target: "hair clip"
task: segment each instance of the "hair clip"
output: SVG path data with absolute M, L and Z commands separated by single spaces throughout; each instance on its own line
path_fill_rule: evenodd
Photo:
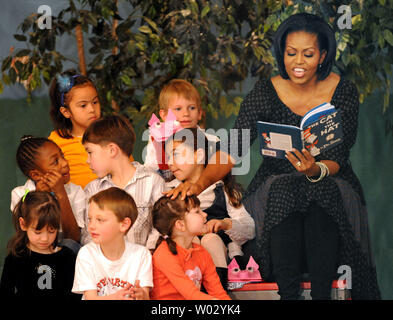
M 30 190 L 28 189 L 26 189 L 23 197 L 22 198 L 22 202 L 24 202 L 26 197 Z
M 20 140 L 20 142 L 23 142 L 33 138 L 35 138 L 31 135 L 27 135 L 23 136 Z
M 63 107 L 64 103 L 64 94 L 70 91 L 71 89 L 74 85 L 74 79 L 80 76 L 81 75 L 75 75 L 71 76 L 58 74 L 56 77 L 60 93 L 61 93 L 61 104 Z

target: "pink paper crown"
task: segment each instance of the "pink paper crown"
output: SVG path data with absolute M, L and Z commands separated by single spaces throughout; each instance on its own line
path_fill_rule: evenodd
M 169 108 L 165 122 L 160 122 L 159 118 L 153 113 L 148 123 L 149 125 L 149 131 L 156 153 L 157 164 L 161 170 L 167 170 L 168 168 L 167 161 L 165 153 L 165 141 L 174 134 L 178 131 L 183 129 L 180 124 L 173 112 Z
M 240 268 L 235 258 L 234 257 L 228 266 L 228 282 L 261 282 L 262 280 L 261 274 L 260 274 L 259 270 L 259 266 L 255 261 L 251 255 L 245 270 L 240 270 Z
M 167 140 L 171 136 L 178 131 L 182 129 L 180 123 L 176 119 L 176 117 L 173 112 L 169 108 L 165 122 L 160 122 L 159 118 L 154 114 L 152 114 L 151 118 L 148 123 L 149 125 L 149 130 L 150 134 L 154 139 L 155 141 L 162 142 Z

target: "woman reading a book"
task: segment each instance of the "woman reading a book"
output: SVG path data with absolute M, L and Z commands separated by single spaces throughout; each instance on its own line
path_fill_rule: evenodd
M 247 189 L 244 204 L 255 220 L 256 228 L 256 238 L 249 252 L 259 264 L 264 279 L 277 281 L 281 299 L 299 299 L 301 275 L 308 272 L 312 288 L 311 295 L 313 299 L 330 299 L 332 282 L 342 270 L 341 266 L 350 266 L 351 278 L 347 277 L 347 288 L 351 290 L 352 299 L 379 299 L 380 295 L 369 240 L 366 204 L 361 185 L 353 171 L 349 159 L 350 150 L 356 141 L 359 100 L 355 85 L 332 71 L 336 53 L 336 44 L 333 30 L 325 21 L 316 15 L 301 13 L 290 17 L 282 23 L 276 32 L 274 40 L 274 50 L 280 74 L 267 80 L 259 80 L 243 102 L 233 129 L 250 129 L 251 144 L 257 136 L 257 120 L 298 126 L 302 117 L 315 106 L 328 101 L 341 112 L 343 142 L 315 157 L 305 150 L 288 150 L 286 159 L 264 156 L 262 164 Z M 227 174 L 240 157 L 229 151 L 234 162 L 209 164 L 197 183 L 184 183 L 166 194 L 175 198 L 178 194 L 197 194 Z M 236 150 L 243 150 L 242 143 L 249 143 L 240 134 L 236 141 L 231 140 L 229 146 L 237 144 Z M 220 146 L 223 153 L 225 146 Z

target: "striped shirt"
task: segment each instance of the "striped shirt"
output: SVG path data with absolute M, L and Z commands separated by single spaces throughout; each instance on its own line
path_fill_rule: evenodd
M 165 183 L 161 176 L 139 163 L 135 161 L 131 163 L 136 169 L 135 174 L 123 189 L 132 196 L 136 204 L 138 211 L 138 217 L 127 234 L 127 240 L 133 243 L 139 244 L 151 248 L 155 248 L 155 243 L 158 238 L 157 232 L 152 226 L 151 208 L 158 199 L 163 196 L 163 192 L 165 191 Z M 110 175 L 104 176 L 106 177 L 96 179 L 89 183 L 84 189 L 87 201 L 95 194 L 111 187 L 117 187 L 112 180 Z M 82 244 L 85 244 L 91 240 L 90 235 L 84 230 L 82 238 Z

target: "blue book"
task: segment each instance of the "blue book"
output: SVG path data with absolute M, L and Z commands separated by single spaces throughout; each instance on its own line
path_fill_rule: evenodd
M 316 156 L 342 142 L 343 138 L 340 110 L 337 109 L 329 103 L 324 103 L 312 109 L 306 113 L 302 119 L 299 127 L 289 125 L 258 121 L 257 123 L 258 135 L 261 147 L 261 155 L 285 159 L 286 152 L 295 149 L 300 151 L 305 148 L 309 151 L 312 156 Z

